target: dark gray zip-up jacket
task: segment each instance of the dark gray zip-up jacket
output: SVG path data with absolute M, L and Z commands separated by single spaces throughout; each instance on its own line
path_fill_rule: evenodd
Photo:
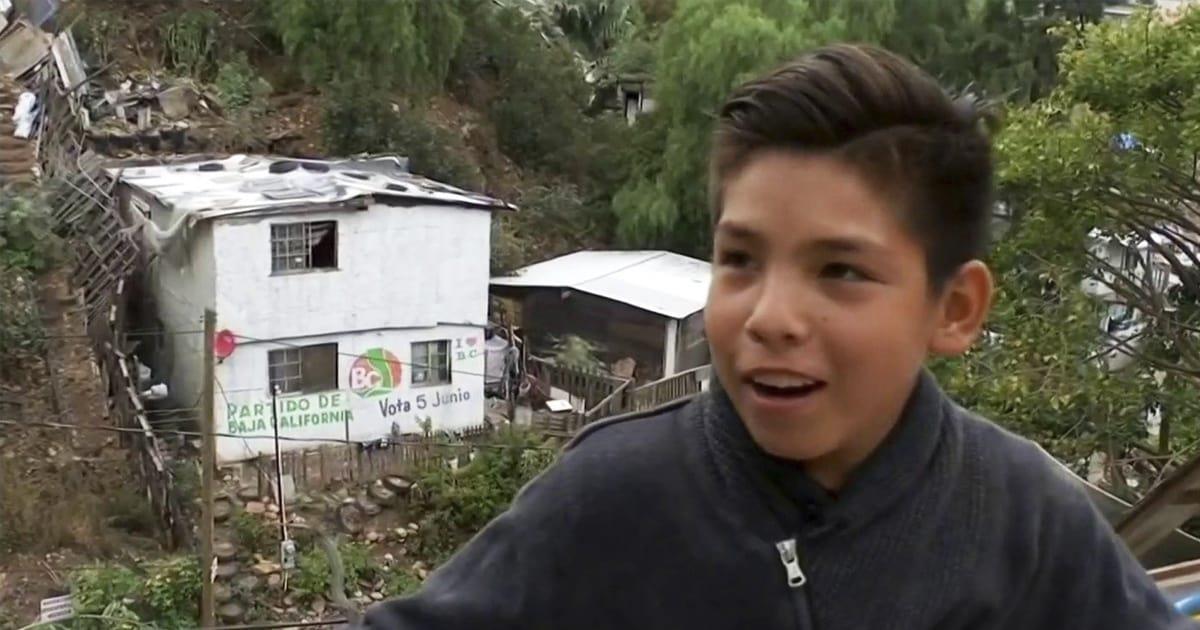
M 793 464 L 771 458 L 755 445 L 725 395 L 717 390 L 667 410 L 605 422 L 580 434 L 558 463 L 524 488 L 511 507 L 433 574 L 417 595 L 376 605 L 368 611 L 362 626 L 373 630 L 587 630 L 591 629 L 788 630 L 1163 630 L 1195 627 L 1168 604 L 1079 487 L 1039 447 L 961 409 L 945 397 L 930 375 L 923 373 L 898 426 L 833 500 Z

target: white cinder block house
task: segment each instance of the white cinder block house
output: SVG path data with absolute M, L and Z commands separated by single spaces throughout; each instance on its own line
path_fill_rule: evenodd
M 205 307 L 217 311 L 218 355 L 215 412 L 216 431 L 240 436 L 273 436 L 272 389 L 280 393 L 274 410 L 282 437 L 364 441 L 385 437 L 394 429 L 415 433 L 426 420 L 436 429 L 452 430 L 481 425 L 484 414 L 484 328 L 487 317 L 491 212 L 513 208 L 497 200 L 456 189 L 408 173 L 398 158 L 329 162 L 238 155 L 222 160 L 112 169 L 121 202 L 131 221 L 142 221 L 144 242 L 159 254 L 145 280 L 166 335 L 154 369 L 156 379 L 166 379 L 176 404 L 198 405 L 203 387 L 203 335 L 199 333 Z M 240 461 L 275 450 L 273 439 L 218 438 L 218 461 Z M 308 441 L 282 441 L 285 450 L 316 446 Z

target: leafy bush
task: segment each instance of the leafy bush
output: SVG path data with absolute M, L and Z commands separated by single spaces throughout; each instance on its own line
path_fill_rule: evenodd
M 585 136 L 586 122 L 582 112 L 588 95 L 581 68 L 571 50 L 563 42 L 546 42 L 524 14 L 513 8 L 496 9 L 489 3 L 476 3 L 468 0 L 462 3 L 472 27 L 466 34 L 452 68 L 452 76 L 465 86 L 470 86 L 476 78 L 495 85 L 496 93 L 484 103 L 467 95 L 465 100 L 487 107 L 502 150 L 519 165 L 544 169 L 556 173 L 577 173 L 579 169 L 579 148 Z
M 45 271 L 54 261 L 55 239 L 52 228 L 52 217 L 41 196 L 20 194 L 9 190 L 0 190 L 0 265 L 35 272 Z
M 553 451 L 539 449 L 535 435 L 528 431 L 514 428 L 500 432 L 495 443 L 499 448 L 482 449 L 469 465 L 455 472 L 440 464 L 432 465 L 421 474 L 416 484 L 420 491 L 420 496 L 415 506 L 419 516 L 420 531 L 414 542 L 420 556 L 439 562 L 450 556 L 466 541 L 507 508 L 522 487 L 553 462 Z
M 385 584 L 385 595 L 392 597 L 396 597 L 409 594 L 415 592 L 420 589 L 422 582 L 419 577 L 409 570 L 400 569 L 396 569 L 389 576 Z
M 241 510 L 232 519 L 232 524 L 239 548 L 254 552 L 267 553 L 272 552 L 276 538 L 273 531 L 262 519 L 257 516 Z
M 212 10 L 185 10 L 169 15 L 160 28 L 160 36 L 164 46 L 164 64 L 183 75 L 206 81 L 216 71 L 218 58 L 217 52 L 221 28 L 221 18 Z
M 306 81 L 315 86 L 334 85 L 340 78 L 369 79 L 382 93 L 397 86 L 409 93 L 437 89 L 443 84 L 447 70 L 464 31 L 464 21 L 452 2 L 419 0 L 272 0 L 268 7 L 272 23 L 287 53 L 296 60 Z
M 101 10 L 88 10 L 75 24 L 74 31 L 83 50 L 93 56 L 95 62 L 101 65 L 109 63 L 112 58 L 112 43 L 118 41 L 130 28 L 129 22 L 123 15 L 116 11 L 100 9 Z
M 31 357 L 37 356 L 43 351 L 45 342 L 44 329 L 40 320 L 31 290 L 32 280 L 28 273 L 21 269 L 9 267 L 0 262 L 0 373 L 6 368 L 15 368 Z
M 80 618 L 73 627 L 83 630 L 108 630 L 127 627 L 131 628 L 146 627 L 144 622 L 153 621 L 156 627 L 169 628 L 196 627 L 201 586 L 201 574 L 197 558 L 190 557 L 177 557 L 153 566 L 137 567 L 98 564 L 78 571 L 70 578 L 77 614 L 103 616 L 128 621 L 129 625 L 102 620 Z
M 331 588 L 331 570 L 327 556 L 319 545 L 314 544 L 301 550 L 297 564 L 298 572 L 291 584 L 293 591 L 304 601 L 311 600 L 318 596 L 327 596 Z M 374 581 L 380 574 L 380 567 L 372 561 L 368 547 L 360 543 L 349 542 L 338 545 L 345 574 L 344 584 L 347 588 L 354 589 L 360 580 Z
M 428 122 L 418 110 L 406 102 L 391 102 L 368 82 L 348 81 L 331 91 L 325 110 L 324 129 L 326 145 L 333 154 L 346 155 L 362 153 L 395 153 L 409 158 L 410 169 L 415 173 L 462 188 L 476 190 L 482 187 L 483 179 L 479 169 L 462 156 L 462 151 L 455 150 L 463 145 L 453 134 Z
M 256 72 L 243 51 L 237 51 L 233 56 L 219 64 L 214 82 L 214 86 L 219 94 L 224 107 L 233 111 L 246 111 L 254 115 L 261 114 L 265 109 L 265 98 L 271 94 L 271 85 Z
M 153 619 L 163 627 L 186 627 L 197 619 L 202 577 L 199 562 L 195 557 L 188 556 L 175 559 L 157 568 L 144 583 L 142 589 L 145 604 L 153 611 Z

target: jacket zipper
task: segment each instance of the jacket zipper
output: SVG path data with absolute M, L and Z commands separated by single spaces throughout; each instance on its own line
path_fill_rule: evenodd
M 796 592 L 793 602 L 797 607 L 798 617 L 807 624 L 803 626 L 803 630 L 816 630 L 816 624 L 811 608 L 808 591 L 805 586 L 808 582 L 808 578 L 803 568 L 797 543 L 795 537 L 776 542 L 776 548 L 785 570 L 787 587 Z

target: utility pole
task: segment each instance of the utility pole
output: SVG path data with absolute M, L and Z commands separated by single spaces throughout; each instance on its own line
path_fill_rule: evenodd
M 215 626 L 213 533 L 214 527 L 214 477 L 216 470 L 214 412 L 215 346 L 216 312 L 207 308 L 204 314 L 204 356 L 202 410 L 200 421 L 202 437 L 202 491 L 203 511 L 201 525 L 201 571 L 202 575 L 201 628 L 211 628 Z

